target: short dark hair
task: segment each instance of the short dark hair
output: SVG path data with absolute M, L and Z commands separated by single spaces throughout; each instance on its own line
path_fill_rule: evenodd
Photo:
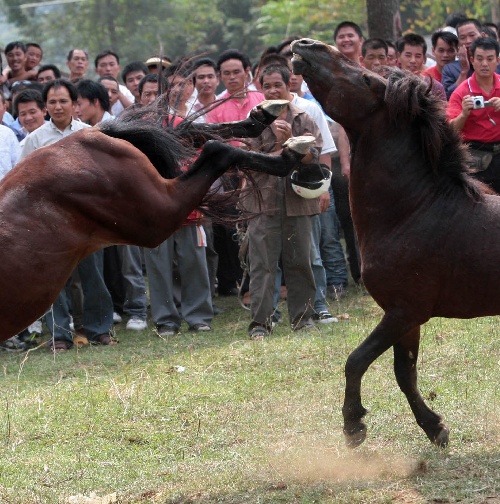
M 106 49 L 97 54 L 94 61 L 95 68 L 97 68 L 99 60 L 109 55 L 111 55 L 116 58 L 118 65 L 119 63 L 119 55 L 110 49 Z
M 392 49 L 396 50 L 396 46 L 394 42 L 395 41 L 389 40 L 391 39 L 386 39 L 385 41 L 386 43 L 388 48 L 394 48 Z
M 122 79 L 124 83 L 126 80 L 127 75 L 133 72 L 135 72 L 142 71 L 145 75 L 149 73 L 149 69 L 148 68 L 142 61 L 135 61 L 128 63 L 124 68 L 121 74 Z
M 483 28 L 488 27 L 492 29 L 497 32 L 499 31 L 497 24 L 496 24 L 493 22 L 485 22 L 482 24 Z
M 445 21 L 445 25 L 448 26 L 452 27 L 456 29 L 458 23 L 459 23 L 463 20 L 467 19 L 467 17 L 464 13 L 460 12 L 453 12 L 446 17 Z
M 69 51 L 67 55 L 67 61 L 70 61 L 72 58 L 73 54 L 75 50 L 79 50 L 83 51 L 88 61 L 89 57 L 88 52 L 83 49 L 78 48 L 74 48 Z
M 198 59 L 194 62 L 193 67 L 193 71 L 198 69 L 201 66 L 208 66 L 212 67 L 215 71 L 218 71 L 216 62 L 213 59 L 206 57 Z
M 271 65 L 280 65 L 285 66 L 289 69 L 289 61 L 284 55 L 276 53 L 266 53 L 261 59 L 258 65 L 259 73 L 264 68 Z
M 350 21 L 343 21 L 337 25 L 334 31 L 333 39 L 336 40 L 337 36 L 339 32 L 342 28 L 353 28 L 357 34 L 361 39 L 363 36 L 362 31 L 359 25 L 354 22 Z
M 251 63 L 249 58 L 246 54 L 242 52 L 237 49 L 227 49 L 220 54 L 217 63 L 217 70 L 220 71 L 221 65 L 226 61 L 231 59 L 235 59 L 240 60 L 242 64 L 244 69 L 251 68 Z
M 475 52 L 478 47 L 484 50 L 495 50 L 497 57 L 500 55 L 500 45 L 497 39 L 489 37 L 479 37 L 473 41 L 470 47 L 470 52 L 473 57 Z
M 100 83 L 104 80 L 109 80 L 115 82 L 119 87 L 119 82 L 116 78 L 111 75 L 105 75 L 103 76 L 98 78 L 97 82 Z
M 365 58 L 367 50 L 371 49 L 373 50 L 380 49 L 384 49 L 387 56 L 388 50 L 388 45 L 383 39 L 377 38 L 371 38 L 364 40 L 361 50 L 363 58 L 364 56 Z
M 294 40 L 299 40 L 303 37 L 301 37 L 297 35 L 293 35 L 283 40 L 278 44 L 276 45 L 275 49 L 277 53 L 282 53 L 283 49 L 287 46 L 291 44 L 291 42 L 296 41 Z
M 478 30 L 480 33 L 482 30 L 482 26 L 480 22 L 480 21 L 474 18 L 467 18 L 460 20 L 456 25 L 457 35 L 458 33 L 458 29 L 463 26 L 469 24 L 474 24 L 475 26 Z
M 37 73 L 37 78 L 40 73 L 48 70 L 52 70 L 56 79 L 61 78 L 61 73 L 59 69 L 56 65 L 52 64 L 41 65 Z
M 11 87 L 11 95 L 10 99 L 12 100 L 13 96 L 27 89 L 35 89 L 41 92 L 43 88 L 43 84 L 42 84 L 37 81 L 15 81 Z
M 422 36 L 414 33 L 409 33 L 397 39 L 396 46 L 397 51 L 400 55 L 404 51 L 405 45 L 414 46 L 418 46 L 422 47 L 425 56 L 427 52 L 427 44 Z
M 47 82 L 44 86 L 42 93 L 43 100 L 46 104 L 47 100 L 48 92 L 53 88 L 57 89 L 63 87 L 67 89 L 70 96 L 72 102 L 76 102 L 78 97 L 78 93 L 76 88 L 74 84 L 68 80 L 63 78 Z
M 13 107 L 14 115 L 17 116 L 18 114 L 18 103 L 24 103 L 35 102 L 38 108 L 42 111 L 45 107 L 45 105 L 41 91 L 34 89 L 25 89 L 16 96 L 14 100 Z
M 98 100 L 102 109 L 105 111 L 109 112 L 110 108 L 110 102 L 108 92 L 106 88 L 101 84 L 97 82 L 93 81 L 89 79 L 82 79 L 77 83 L 76 87 L 78 95 L 83 98 L 87 99 L 91 102 Z
M 264 67 L 259 73 L 259 80 L 262 86 L 264 76 L 267 76 L 276 73 L 280 74 L 285 84 L 288 85 L 290 81 L 290 72 L 289 67 L 281 64 L 271 64 Z
M 498 38 L 497 33 L 494 29 L 484 24 L 483 23 L 481 31 L 483 35 L 487 37 L 496 39 Z
M 26 44 L 26 50 L 27 50 L 31 47 L 35 47 L 39 49 L 42 53 L 43 56 L 43 50 L 41 46 L 38 43 L 34 42 L 30 42 Z
M 16 48 L 20 48 L 25 54 L 26 52 L 26 46 L 23 42 L 19 41 L 14 41 L 9 43 L 5 46 L 4 53 L 6 54 Z
M 432 47 L 435 48 L 437 44 L 439 39 L 443 40 L 444 42 L 457 48 L 459 43 L 458 38 L 454 33 L 440 29 L 432 33 L 431 40 Z
M 154 73 L 150 74 L 148 74 L 144 77 L 141 80 L 138 86 L 138 90 L 139 96 L 141 96 L 145 83 L 150 82 L 158 83 L 158 74 Z

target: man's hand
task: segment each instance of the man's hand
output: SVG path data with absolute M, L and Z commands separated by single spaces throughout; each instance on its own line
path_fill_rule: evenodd
M 458 54 L 458 58 L 460 65 L 461 69 L 461 73 L 463 73 L 467 74 L 470 68 L 470 64 L 466 47 L 463 45 L 459 47 Z
M 500 98 L 498 97 L 492 97 L 492 98 L 488 100 L 488 101 L 490 105 L 494 110 L 496 112 L 500 111 Z
M 330 202 L 330 196 L 329 191 L 326 191 L 326 192 L 322 194 L 319 196 L 320 204 L 320 209 L 321 213 L 323 213 L 328 209 Z

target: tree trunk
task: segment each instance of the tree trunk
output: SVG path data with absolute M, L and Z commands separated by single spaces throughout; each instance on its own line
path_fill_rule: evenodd
M 401 24 L 399 6 L 399 0 L 367 0 L 368 33 L 370 38 L 374 37 L 378 38 L 395 40 L 401 36 Z
M 491 21 L 497 24 L 500 20 L 500 2 L 497 0 L 491 0 Z

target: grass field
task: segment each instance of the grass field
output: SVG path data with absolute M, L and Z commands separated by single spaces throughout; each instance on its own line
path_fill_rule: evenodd
M 424 326 L 419 365 L 420 389 L 435 410 L 444 416 L 451 430 L 449 448 L 442 450 L 432 446 L 416 423 L 393 377 L 391 352 L 376 361 L 363 379 L 363 402 L 367 409 L 368 439 L 356 451 L 345 448 L 342 435 L 343 367 L 348 354 L 370 333 L 382 314 L 371 298 L 352 288 L 346 298 L 330 306 L 333 312 L 343 317 L 338 324 L 319 326 L 312 332 L 293 333 L 286 323 L 279 324 L 273 334 L 261 343 L 247 340 L 248 313 L 232 298 L 218 300 L 226 313 L 215 317 L 212 333 L 194 334 L 186 331 L 165 341 L 151 331 L 133 332 L 117 326 L 118 345 L 111 347 L 88 347 L 53 356 L 43 347 L 24 354 L 0 353 L 3 378 L 0 399 L 0 503 L 255 503 L 500 503 L 500 360 L 499 319 L 489 318 L 465 321 L 436 319 Z

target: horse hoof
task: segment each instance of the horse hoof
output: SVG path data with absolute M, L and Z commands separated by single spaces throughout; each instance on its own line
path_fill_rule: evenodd
M 449 429 L 444 424 L 437 436 L 434 436 L 433 440 L 432 440 L 435 445 L 440 448 L 446 448 L 448 444 L 449 440 Z
M 366 438 L 366 426 L 363 425 L 355 430 L 348 431 L 344 428 L 344 433 L 346 445 L 349 448 L 356 448 L 364 442 Z
M 282 146 L 287 147 L 291 150 L 299 154 L 304 155 L 308 153 L 311 147 L 314 143 L 316 139 L 312 136 L 298 136 L 296 137 L 292 137 L 287 140 Z
M 281 113 L 287 106 L 290 102 L 287 100 L 265 100 L 256 107 L 262 109 L 269 114 L 274 117 L 278 117 Z

